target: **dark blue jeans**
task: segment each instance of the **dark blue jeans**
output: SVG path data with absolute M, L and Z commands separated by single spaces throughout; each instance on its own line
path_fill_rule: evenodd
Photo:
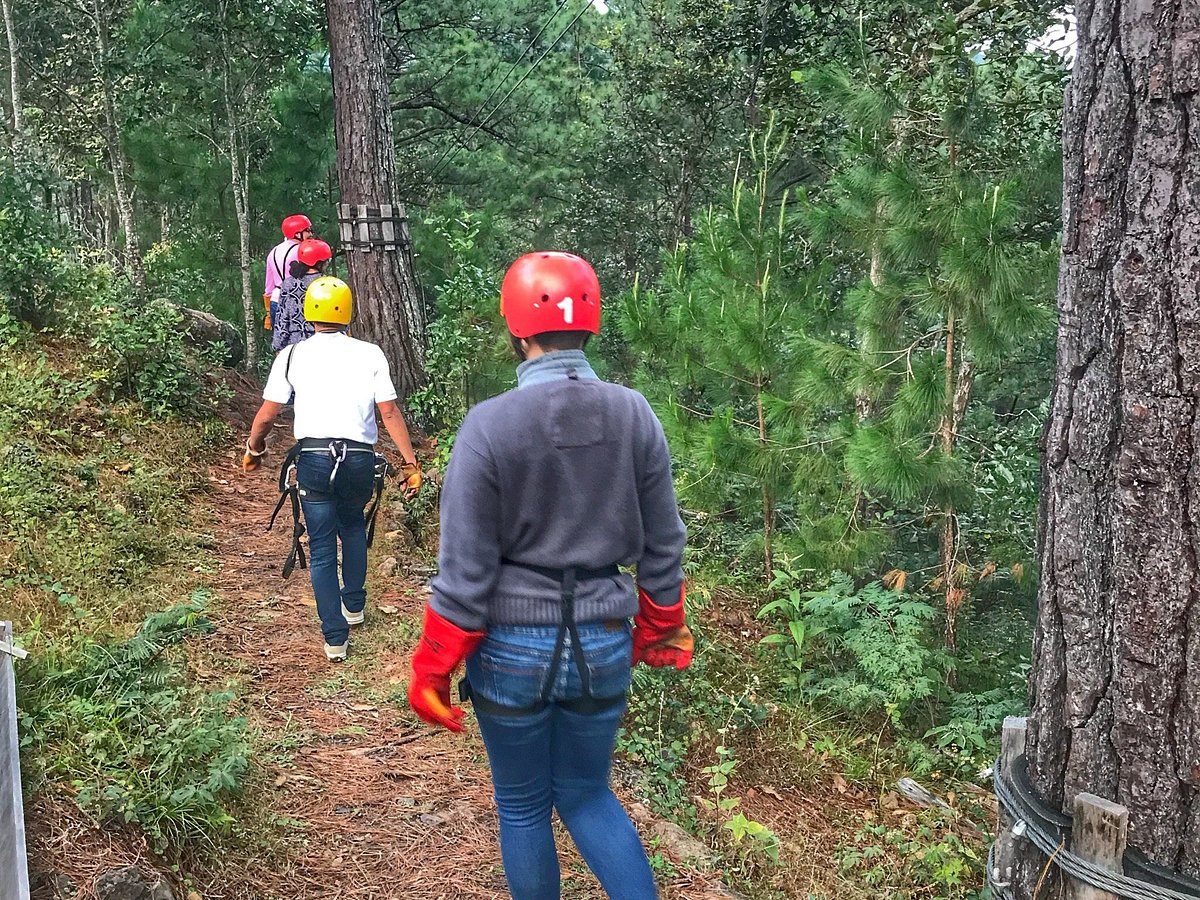
M 348 639 L 349 627 L 341 611 L 342 604 L 354 613 L 365 606 L 365 582 L 367 563 L 366 529 L 364 511 L 373 491 L 375 467 L 374 453 L 350 451 L 340 465 L 333 485 L 329 481 L 333 466 L 333 459 L 326 452 L 301 452 L 297 464 L 297 476 L 301 491 L 301 501 L 310 551 L 309 572 L 326 643 L 339 646 Z M 340 538 L 342 551 L 340 580 L 338 562 L 338 544 Z
M 506 715 L 475 709 L 490 763 L 500 822 L 501 854 L 510 891 L 515 900 L 557 900 L 560 895 L 560 872 L 550 817 L 555 808 L 589 867 L 612 900 L 652 900 L 658 896 L 645 852 L 631 820 L 608 785 L 617 728 L 627 705 L 623 702 L 593 715 L 574 712 L 554 702 L 581 698 L 582 686 L 567 640 L 548 706 L 538 713 Z M 492 627 L 478 651 L 467 660 L 467 673 L 473 694 L 514 709 L 532 705 L 538 700 L 552 659 L 556 627 Z M 579 629 L 594 698 L 624 695 L 630 683 L 631 639 L 627 623 L 614 627 L 601 624 L 581 625 Z

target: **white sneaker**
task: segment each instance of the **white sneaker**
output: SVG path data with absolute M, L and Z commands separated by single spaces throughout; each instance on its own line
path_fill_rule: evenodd
M 351 612 L 343 604 L 341 607 L 342 614 L 349 625 L 361 625 L 365 620 L 365 609 L 357 612 Z
M 329 661 L 342 661 L 346 660 L 348 652 L 348 641 L 338 645 L 323 644 L 326 656 Z

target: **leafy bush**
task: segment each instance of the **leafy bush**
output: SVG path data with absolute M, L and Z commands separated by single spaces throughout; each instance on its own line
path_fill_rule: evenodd
M 496 373 L 500 367 L 498 309 L 499 284 L 495 273 L 486 268 L 476 241 L 481 227 L 470 214 L 463 212 L 455 219 L 429 222 L 445 246 L 444 251 L 455 263 L 450 274 L 435 287 L 436 303 L 428 327 L 427 368 L 429 383 L 408 398 L 407 404 L 421 420 L 443 427 L 456 427 L 472 404 L 507 387 L 504 377 Z
M 135 635 L 126 641 L 97 641 L 77 630 L 63 643 L 46 643 L 19 669 L 19 701 L 24 750 L 31 759 L 34 778 L 63 780 L 70 785 L 78 805 L 103 819 L 136 825 L 143 830 L 158 853 L 179 849 L 187 841 L 212 842 L 215 836 L 226 833 L 234 820 L 228 807 L 240 792 L 249 763 L 246 719 L 228 716 L 231 694 L 207 692 L 188 683 L 182 665 L 168 656 L 169 647 L 212 629 L 203 616 L 203 597 L 195 596 L 186 604 L 149 616 Z
M 213 394 L 205 379 L 206 373 L 220 370 L 224 351 L 214 345 L 198 352 L 187 343 L 184 315 L 173 304 L 164 300 L 153 300 L 143 305 L 114 301 L 93 305 L 94 332 L 89 341 L 104 366 L 103 374 L 113 391 L 140 400 L 154 415 L 163 416 L 174 412 L 193 415 L 204 414 Z
M 774 617 L 784 627 L 783 640 L 768 636 L 767 643 L 782 643 L 793 669 L 799 666 L 806 654 L 814 663 L 801 683 L 805 692 L 854 714 L 883 714 L 898 727 L 915 704 L 936 697 L 947 660 L 938 649 L 934 626 L 939 611 L 932 605 L 900 590 L 889 589 L 874 581 L 856 590 L 851 577 L 838 573 L 824 590 L 801 593 L 797 588 L 760 609 L 759 617 Z M 776 585 L 787 575 L 777 573 Z
M 61 227 L 36 199 L 42 187 L 37 183 L 41 175 L 26 165 L 14 165 L 12 160 L 0 156 L 0 245 L 5 248 L 0 257 L 0 312 L 38 328 L 51 324 L 63 297 L 76 294 L 81 275 L 78 264 L 71 259 Z M 0 334 L 10 327 L 0 323 Z

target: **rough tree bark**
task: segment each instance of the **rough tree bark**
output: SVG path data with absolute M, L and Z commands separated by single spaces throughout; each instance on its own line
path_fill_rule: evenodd
M 341 203 L 375 207 L 397 203 L 395 151 L 380 12 L 376 0 L 327 0 L 328 29 L 335 100 L 335 123 Z M 405 397 L 425 381 L 425 316 L 408 251 L 374 248 L 369 252 L 353 249 L 348 252 L 348 279 L 355 297 L 355 334 L 380 345 L 389 361 L 400 397 Z
M 2 12 L 5 27 L 10 69 L 10 98 L 12 109 L 13 145 L 15 149 L 21 145 L 23 129 L 23 111 L 20 86 L 19 59 L 19 46 L 12 11 L 12 0 L 0 0 L 0 12 Z
M 1200 532 L 1200 195 L 1200 5 L 1193 0 L 1083 0 L 1077 5 L 1079 45 L 1066 105 L 1064 129 L 1064 225 L 1056 379 L 1046 437 L 1040 558 L 1042 573 L 1031 685 L 1031 716 L 1026 751 L 1036 785 L 1050 802 L 1068 811 L 1076 794 L 1087 791 L 1126 805 L 1130 812 L 1130 842 L 1164 865 L 1200 874 Z M 1044 862 L 1026 858 L 1017 873 L 1017 897 L 1030 898 Z
M 136 285 L 143 289 L 145 285 L 145 274 L 142 258 L 138 247 L 133 203 L 128 184 L 125 153 L 115 95 L 116 91 L 111 72 L 108 38 L 109 23 L 103 0 L 92 0 L 91 12 L 95 27 L 96 49 L 95 67 L 101 90 L 105 117 L 105 136 L 110 162 L 116 200 L 117 211 L 124 234 L 124 252 L 125 262 Z

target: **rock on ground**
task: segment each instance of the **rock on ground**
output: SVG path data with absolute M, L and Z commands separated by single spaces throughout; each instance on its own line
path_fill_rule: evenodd
M 96 879 L 95 889 L 98 900 L 175 900 L 172 890 L 154 874 L 149 876 L 133 865 L 106 871 Z

